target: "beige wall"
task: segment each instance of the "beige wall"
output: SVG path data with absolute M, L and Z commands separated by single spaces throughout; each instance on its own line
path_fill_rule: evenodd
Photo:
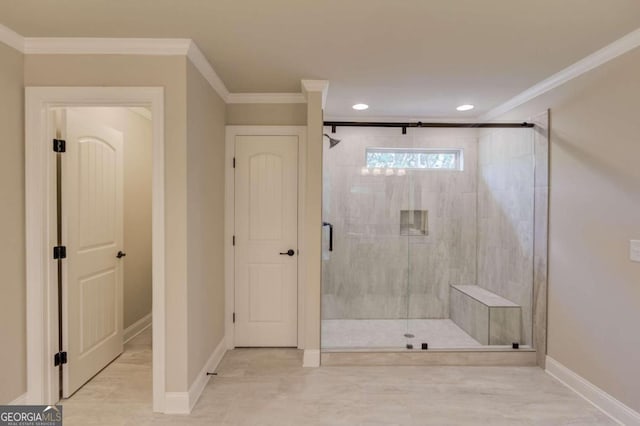
M 152 121 L 131 111 L 120 109 L 126 113 L 126 121 L 123 130 L 125 140 L 124 147 L 124 180 L 125 184 L 124 199 L 124 245 L 127 256 L 124 263 L 124 325 L 125 329 L 152 312 L 152 307 L 152 197 Z
M 174 393 L 188 390 L 187 367 L 187 203 L 186 82 L 187 57 L 182 56 L 83 55 L 26 55 L 25 60 L 25 86 L 164 86 L 165 104 L 165 175 L 166 265 L 166 300 L 172 301 L 166 305 L 166 390 Z M 24 156 L 10 160 L 19 165 L 22 174 L 23 170 Z M 24 194 L 24 184 L 20 191 Z
M 547 106 L 551 108 L 551 132 L 550 193 L 548 355 L 635 410 L 640 412 L 640 363 L 637 358 L 640 351 L 640 264 L 629 261 L 629 239 L 640 239 L 640 116 L 637 102 L 640 97 L 640 48 L 629 53 L 535 100 L 504 117 L 508 119 L 522 119 L 542 110 Z
M 26 323 L 25 264 L 24 155 L 24 122 L 23 55 L 0 42 L 0 129 L 2 129 L 2 154 L 0 158 L 0 197 L 0 233 L 2 240 L 0 247 L 0 262 L 2 295 L 0 299 L 0 366 L 0 404 L 8 403 L 26 392 Z
M 152 161 L 152 129 L 150 120 L 124 107 L 91 107 L 74 109 L 93 121 L 98 122 L 122 132 L 124 139 L 124 250 L 127 254 L 124 264 L 124 281 L 123 285 L 124 301 L 124 329 L 151 313 L 152 281 L 151 199 Z
M 307 122 L 307 104 L 228 104 L 226 110 L 226 124 L 231 125 L 297 125 L 306 126 Z
M 192 384 L 216 347 L 224 338 L 224 293 L 224 209 L 225 109 L 225 104 L 193 65 L 189 61 L 187 68 L 187 192 L 188 211 L 187 216 L 188 284 L 188 383 Z

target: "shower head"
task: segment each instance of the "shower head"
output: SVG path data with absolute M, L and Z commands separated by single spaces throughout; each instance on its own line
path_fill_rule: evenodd
M 327 134 L 325 132 L 324 136 L 328 138 L 330 143 L 329 149 L 330 147 L 330 149 L 334 147 L 339 143 L 342 141 L 340 139 L 336 139 L 331 137 Z

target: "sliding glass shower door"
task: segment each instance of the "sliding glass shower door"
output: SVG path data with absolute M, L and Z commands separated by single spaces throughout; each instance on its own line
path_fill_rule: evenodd
M 475 284 L 476 238 L 476 169 L 475 160 L 477 148 L 476 132 L 465 129 L 436 129 L 428 131 L 416 131 L 412 134 L 411 151 L 419 160 L 407 166 L 409 215 L 411 220 L 409 236 L 408 265 L 408 311 L 407 330 L 412 338 L 407 341 L 413 349 L 459 348 L 480 345 L 450 319 L 450 300 L 451 284 Z
M 408 295 L 409 235 L 400 226 L 401 221 L 409 222 L 409 179 L 402 169 L 381 166 L 381 157 L 374 152 L 367 151 L 369 147 L 390 148 L 400 138 L 391 131 L 381 135 L 375 130 L 368 132 L 361 129 L 347 129 L 339 134 L 349 143 L 337 143 L 332 149 L 327 139 L 324 151 L 324 187 L 323 218 L 324 224 L 322 310 L 322 348 L 343 348 L 404 347 L 409 300 Z

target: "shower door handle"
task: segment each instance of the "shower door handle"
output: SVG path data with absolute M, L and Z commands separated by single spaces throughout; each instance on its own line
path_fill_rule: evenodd
M 329 251 L 332 252 L 333 250 L 333 226 L 332 224 L 327 222 L 323 222 L 323 227 L 326 226 L 330 227 L 329 228 Z

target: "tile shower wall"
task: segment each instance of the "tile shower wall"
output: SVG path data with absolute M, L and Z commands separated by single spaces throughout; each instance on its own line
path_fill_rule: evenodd
M 449 285 L 454 284 L 472 284 L 476 283 L 477 132 L 469 129 L 409 129 L 406 135 L 401 135 L 401 129 L 339 128 L 333 136 L 343 141 L 331 150 L 325 138 L 323 220 L 334 224 L 334 244 L 332 253 L 328 251 L 328 227 L 324 227 L 322 306 L 324 319 L 449 318 Z M 404 148 L 462 148 L 464 157 L 464 171 L 425 170 L 407 170 L 405 175 L 382 169 L 379 176 L 366 169 L 365 152 L 367 147 Z M 428 210 L 428 236 L 400 236 L 400 210 Z
M 498 129 L 479 137 L 478 168 L 478 285 L 521 306 L 522 316 L 522 344 L 532 344 L 533 255 L 534 215 L 534 165 L 533 132 L 516 129 Z

